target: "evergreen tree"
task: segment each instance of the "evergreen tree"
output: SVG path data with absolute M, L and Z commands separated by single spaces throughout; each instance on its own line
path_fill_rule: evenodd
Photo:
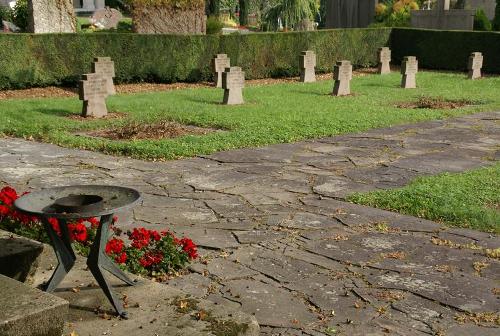
M 239 0 L 239 21 L 241 26 L 245 26 L 248 24 L 249 6 L 249 0 Z
M 497 0 L 496 3 L 495 16 L 492 23 L 493 23 L 493 29 L 499 31 L 500 31 L 500 0 Z

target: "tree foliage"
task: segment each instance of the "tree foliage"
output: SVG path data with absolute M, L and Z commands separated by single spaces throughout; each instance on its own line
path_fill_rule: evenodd
M 285 30 L 292 28 L 305 19 L 309 19 L 313 20 L 319 9 L 318 2 L 315 0 L 282 0 L 272 7 L 264 14 L 263 19 L 269 30 L 278 30 L 280 27 L 280 20 Z

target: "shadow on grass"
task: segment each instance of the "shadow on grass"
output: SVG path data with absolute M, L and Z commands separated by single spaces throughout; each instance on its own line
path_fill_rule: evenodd
M 76 112 L 75 114 L 75 111 L 67 110 L 56 108 L 41 108 L 37 110 L 37 111 L 41 113 L 54 116 L 65 117 L 76 115 L 79 115 L 80 113 L 81 112 Z

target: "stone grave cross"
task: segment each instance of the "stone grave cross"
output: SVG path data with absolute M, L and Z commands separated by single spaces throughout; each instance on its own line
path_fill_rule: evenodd
M 299 61 L 300 65 L 300 81 L 305 83 L 310 82 L 315 82 L 316 80 L 315 74 L 316 60 L 316 55 L 314 51 L 302 51 Z
M 222 74 L 225 70 L 225 69 L 230 67 L 230 58 L 227 57 L 227 54 L 217 54 L 217 55 L 213 60 L 212 64 L 214 75 L 215 73 L 216 87 L 219 87 L 218 88 L 222 87 Z
M 244 102 L 243 98 L 242 91 L 245 85 L 245 74 L 240 67 L 230 67 L 226 68 L 222 75 L 222 85 L 224 92 L 223 104 L 230 105 L 243 104 Z
M 386 47 L 383 47 L 378 49 L 378 73 L 381 74 L 389 74 L 391 71 L 390 67 L 391 57 L 391 52 L 390 48 Z
M 474 52 L 469 56 L 468 67 L 468 78 L 473 80 L 476 79 L 481 78 L 481 69 L 483 65 L 483 56 L 481 52 Z
M 100 74 L 93 73 L 91 74 L 86 74 L 82 75 L 82 79 L 79 84 L 79 98 L 84 101 L 81 117 L 89 117 L 100 118 L 107 115 L 106 98 L 109 94 L 107 83 L 107 79 L 101 76 Z
M 117 93 L 114 86 L 113 79 L 115 76 L 115 70 L 114 63 L 110 57 L 95 57 L 92 66 L 92 72 L 102 76 L 106 80 L 106 84 L 108 91 L 108 95 L 113 95 Z
M 334 86 L 332 95 L 337 96 L 342 96 L 350 94 L 350 81 L 352 78 L 352 65 L 350 61 L 347 60 L 343 60 L 336 63 L 334 67 L 334 72 L 333 77 L 334 81 Z
M 401 87 L 407 89 L 412 88 L 416 88 L 416 74 L 418 71 L 418 61 L 415 56 L 406 56 L 403 61 L 401 65 L 401 72 L 402 76 Z

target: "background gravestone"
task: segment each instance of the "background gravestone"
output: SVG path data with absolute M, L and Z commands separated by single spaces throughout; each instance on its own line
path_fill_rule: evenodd
M 481 78 L 481 69 L 483 65 L 483 56 L 481 52 L 474 52 L 469 56 L 468 67 L 468 78 L 473 80 L 476 79 Z
M 243 104 L 244 102 L 242 94 L 242 90 L 244 86 L 245 82 L 245 74 L 240 67 L 231 67 L 226 69 L 222 76 L 222 86 L 224 89 L 224 93 L 223 104 L 230 105 Z
M 332 95 L 337 96 L 342 96 L 350 94 L 350 81 L 352 78 L 352 65 L 350 61 L 344 60 L 336 63 L 334 67 L 334 72 L 333 76 L 334 80 L 334 86 Z
M 102 9 L 95 11 L 90 20 L 93 25 L 99 28 L 104 29 L 110 29 L 117 28 L 118 24 L 123 17 L 121 13 L 117 10 L 113 8 L 107 7 Z
M 115 85 L 114 87 L 113 79 L 115 76 L 115 70 L 114 63 L 110 57 L 95 57 L 92 66 L 92 72 L 100 75 L 106 79 L 106 84 L 108 91 L 108 95 L 112 95 L 116 94 Z
M 107 79 L 101 76 L 100 74 L 93 73 L 91 74 L 84 74 L 80 82 L 79 91 L 79 98 L 84 101 L 81 117 L 88 117 L 101 118 L 108 114 L 105 100 L 108 95 Z
M 407 89 L 412 88 L 416 88 L 416 74 L 418 71 L 418 62 L 415 56 L 406 56 L 403 61 L 401 65 L 401 70 L 402 78 L 401 87 Z
M 76 32 L 76 20 L 72 0 L 28 0 L 28 32 L 35 33 L 72 33 Z
M 378 49 L 378 73 L 381 74 L 389 74 L 391 71 L 390 66 L 391 56 L 391 52 L 390 48 L 386 47 L 383 47 Z
M 218 88 L 222 87 L 222 75 L 225 70 L 225 69 L 230 67 L 230 58 L 227 57 L 227 54 L 217 54 L 217 56 L 213 59 L 212 64 L 212 66 L 216 83 L 215 83 Z
M 315 74 L 316 60 L 316 55 L 314 51 L 302 51 L 300 58 L 300 82 L 315 82 L 316 80 Z

